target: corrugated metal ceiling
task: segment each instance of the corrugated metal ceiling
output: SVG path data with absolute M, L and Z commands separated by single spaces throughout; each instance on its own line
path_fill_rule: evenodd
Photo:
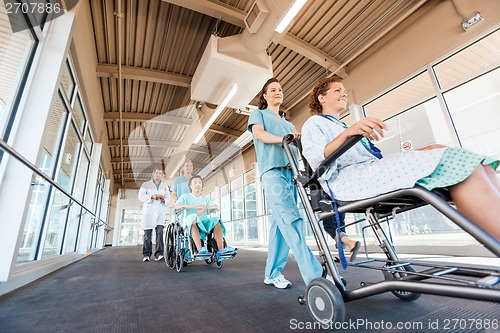
M 187 126 L 196 118 L 197 102 L 190 99 L 190 83 L 210 37 L 214 33 L 221 37 L 236 35 L 242 33 L 244 25 L 239 16 L 248 12 L 253 4 L 254 0 L 114 0 L 90 0 L 97 54 L 98 69 L 105 111 L 105 119 L 114 173 L 114 181 L 132 188 L 150 177 L 152 163 L 166 163 L 187 134 Z M 280 80 L 285 92 L 284 109 L 291 108 L 303 99 L 305 94 L 318 79 L 335 70 L 332 63 L 342 67 L 360 55 L 369 45 L 427 1 L 366 0 L 361 1 L 335 0 L 309 0 L 289 27 L 282 40 L 268 44 L 268 52 L 272 59 L 274 75 Z M 185 156 L 194 162 L 194 173 L 198 172 L 246 130 L 248 116 L 235 113 L 234 109 L 227 107 L 204 137 L 209 146 L 193 144 Z M 310 52 L 326 56 L 324 65 L 312 59 Z M 118 64 L 122 70 L 122 93 L 119 97 Z M 227 17 L 228 13 L 234 13 L 231 24 L 217 17 Z M 118 20 L 121 20 L 121 32 L 118 33 Z M 168 115 L 165 119 L 158 120 L 160 115 Z M 300 51 L 305 44 L 307 52 Z M 120 143 L 125 144 L 124 148 L 120 150 Z M 118 51 L 122 56 L 118 62 Z

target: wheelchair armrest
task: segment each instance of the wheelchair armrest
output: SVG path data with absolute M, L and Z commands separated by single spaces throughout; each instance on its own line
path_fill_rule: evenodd
M 345 143 L 343 144 L 323 161 L 314 172 L 310 179 L 308 183 L 314 182 L 320 177 L 332 163 L 364 137 L 361 135 L 357 135 L 351 137 L 347 139 Z

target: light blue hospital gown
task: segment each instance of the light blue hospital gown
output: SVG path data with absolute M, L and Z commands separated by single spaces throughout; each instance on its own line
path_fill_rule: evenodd
M 207 234 L 220 222 L 223 234 L 224 236 L 226 232 L 225 228 L 221 220 L 217 217 L 209 217 L 206 211 L 199 216 L 196 214 L 197 210 L 196 208 L 191 208 L 184 211 L 183 216 L 183 225 L 188 228 L 189 234 L 190 232 L 191 226 L 193 223 L 197 223 L 200 233 L 200 238 L 205 239 Z M 176 204 L 193 205 L 200 205 L 213 206 L 216 204 L 204 196 L 195 197 L 192 193 L 184 194 L 177 199 Z
M 490 164 L 494 169 L 498 167 L 499 162 L 461 148 L 444 148 L 421 151 L 411 151 L 393 155 L 378 159 L 369 152 L 362 143 L 358 142 L 331 165 L 319 180 L 322 187 L 329 194 L 328 184 L 335 198 L 342 201 L 352 201 L 372 197 L 399 189 L 410 188 L 418 184 L 430 190 L 437 187 L 447 187 L 458 183 L 465 179 L 480 164 Z M 312 116 L 304 124 L 302 130 L 302 143 L 304 156 L 311 166 L 315 170 L 324 159 L 324 146 L 346 129 L 339 121 L 335 122 L 321 116 Z

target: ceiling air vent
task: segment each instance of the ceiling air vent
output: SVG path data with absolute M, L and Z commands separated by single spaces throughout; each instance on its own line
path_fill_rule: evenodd
M 264 21 L 267 16 L 269 12 L 265 4 L 262 0 L 256 0 L 253 4 L 244 20 L 246 26 L 249 32 L 256 33 Z

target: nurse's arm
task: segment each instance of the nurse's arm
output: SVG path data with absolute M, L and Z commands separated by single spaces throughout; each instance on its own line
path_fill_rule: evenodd
M 252 124 L 252 132 L 255 139 L 264 143 L 271 144 L 281 144 L 282 142 L 282 138 L 281 136 L 277 136 L 266 131 L 265 131 L 263 126 L 258 124 L 254 124 L 253 126 Z

